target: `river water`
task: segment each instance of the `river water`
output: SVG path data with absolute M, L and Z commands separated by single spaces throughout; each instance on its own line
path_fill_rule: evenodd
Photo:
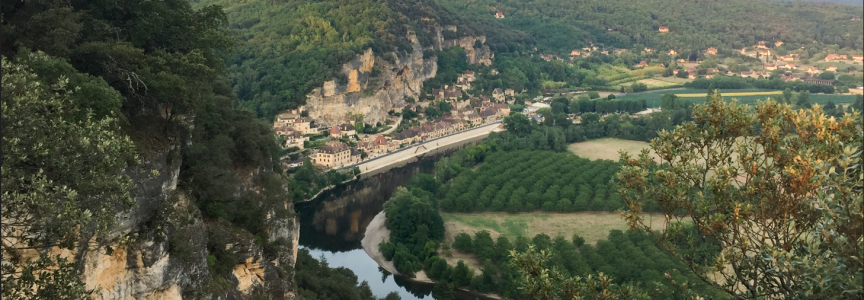
M 431 299 L 432 285 L 413 283 L 400 276 L 395 276 L 380 268 L 377 263 L 368 256 L 360 244 L 367 226 L 375 216 L 383 209 L 383 205 L 397 187 L 405 185 L 410 177 L 420 172 L 432 173 L 434 162 L 443 155 L 435 155 L 371 177 L 341 185 L 329 191 L 323 193 L 317 198 L 309 202 L 296 204 L 295 209 L 300 217 L 300 247 L 308 249 L 313 257 L 326 259 L 330 267 L 344 267 L 353 271 L 358 277 L 360 282 L 367 281 L 375 296 L 382 298 L 392 291 L 396 291 L 403 299 Z
M 377 263 L 368 256 L 360 244 L 367 226 L 375 216 L 383 209 L 383 205 L 397 187 L 405 185 L 411 176 L 420 173 L 431 173 L 434 169 L 434 162 L 450 153 L 442 153 L 423 158 L 417 161 L 362 180 L 343 184 L 323 193 L 317 198 L 309 202 L 295 204 L 295 208 L 300 218 L 300 231 L 299 246 L 309 250 L 313 257 L 326 259 L 330 267 L 344 267 L 350 269 L 358 276 L 359 282 L 367 281 L 375 297 L 383 298 L 392 291 L 396 291 L 404 300 L 417 299 L 432 299 L 431 294 L 434 285 L 414 283 L 401 276 L 395 276 L 380 268 Z M 475 297 L 456 291 L 456 296 L 460 299 L 475 299 Z

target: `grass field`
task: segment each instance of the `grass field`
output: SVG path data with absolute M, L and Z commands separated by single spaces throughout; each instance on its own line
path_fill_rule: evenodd
M 681 82 L 674 82 L 662 80 L 655 78 L 648 79 L 642 79 L 637 81 L 621 83 L 619 86 L 629 86 L 637 82 L 639 83 L 643 83 L 650 88 L 661 88 L 665 87 L 678 86 L 682 84 Z
M 675 90 L 652 91 L 635 94 L 626 95 L 616 98 L 623 100 L 636 100 L 645 99 L 649 107 L 655 108 L 660 106 L 660 100 L 663 95 L 668 93 L 681 94 L 699 94 L 685 98 L 695 103 L 705 102 L 707 90 L 697 89 L 677 89 Z M 776 97 L 783 93 L 779 91 L 752 89 L 741 89 L 739 90 L 720 90 L 725 100 L 737 99 L 739 104 L 746 104 L 751 105 L 755 104 L 757 100 L 764 100 L 770 97 Z M 853 103 L 855 99 L 855 95 L 817 94 L 811 94 L 810 99 L 810 103 L 823 105 L 829 101 L 832 101 L 837 104 L 848 103 Z M 755 93 L 775 93 L 773 94 L 753 94 Z
M 864 66 L 860 65 L 853 64 L 849 64 L 844 62 L 826 62 L 822 61 L 814 64 L 821 70 L 826 70 L 824 69 L 830 66 L 835 66 L 840 70 L 844 70 L 848 68 L 849 67 L 855 67 L 858 71 L 864 70 Z
M 487 229 L 494 240 L 501 235 L 506 236 L 512 243 L 516 237 L 521 236 L 532 238 L 537 234 L 544 233 L 551 237 L 562 236 L 570 240 L 573 234 L 578 234 L 585 239 L 586 243 L 594 244 L 599 240 L 607 238 L 610 230 L 630 230 L 625 220 L 616 212 L 579 212 L 577 213 L 523 213 L 519 214 L 497 213 L 478 213 L 466 214 L 442 213 L 445 223 L 445 233 L 444 242 L 452 243 L 456 235 L 463 232 L 473 235 L 477 232 Z M 659 214 L 652 214 L 654 228 L 659 229 L 663 227 L 663 217 Z
M 723 93 L 724 96 L 732 97 L 749 96 L 755 96 L 760 95 L 758 96 L 771 95 L 782 95 L 783 91 L 764 91 L 760 92 L 741 92 Z M 675 96 L 685 98 L 700 97 L 707 97 L 707 93 L 676 93 Z
M 634 156 L 641 152 L 641 149 L 649 148 L 649 143 L 640 141 L 625 140 L 613 138 L 602 138 L 583 142 L 573 143 L 568 146 L 569 150 L 579 156 L 593 160 L 600 159 L 606 159 L 616 161 L 619 159 L 619 155 L 618 150 L 624 150 Z M 659 158 L 657 156 L 652 154 L 655 158 Z

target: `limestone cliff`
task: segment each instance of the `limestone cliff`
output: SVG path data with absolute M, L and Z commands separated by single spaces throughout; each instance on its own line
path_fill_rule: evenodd
M 490 65 L 494 55 L 485 44 L 485 37 L 466 36 L 455 39 L 445 40 L 440 27 L 436 25 L 436 36 L 432 45 L 424 49 L 413 32 L 409 32 L 408 37 L 413 45 L 413 51 L 401 57 L 393 53 L 373 53 L 371 48 L 342 66 L 342 71 L 347 77 L 346 84 L 340 84 L 335 80 L 325 82 L 323 86 L 315 89 L 307 95 L 306 108 L 310 117 L 320 125 L 331 126 L 348 121 L 351 115 L 363 115 L 365 123 L 372 124 L 385 121 L 387 114 L 395 105 L 403 102 L 406 96 L 417 98 L 420 93 L 424 81 L 435 76 L 437 71 L 437 56 L 424 57 L 425 50 L 439 51 L 454 46 L 464 47 L 469 63 Z M 478 40 L 481 46 L 474 48 Z
M 199 210 L 177 186 L 180 169 L 179 158 L 171 162 L 169 151 L 155 154 L 129 173 L 137 185 L 133 195 L 138 205 L 133 211 L 118 218 L 120 225 L 112 234 L 124 242 L 106 247 L 80 247 L 76 257 L 82 266 L 82 278 L 88 288 L 100 288 L 93 299 L 196 299 L 219 294 L 221 299 L 249 299 L 263 295 L 270 299 L 294 299 L 292 279 L 299 235 L 299 228 L 290 203 L 281 204 L 292 214 L 279 216 L 272 212 L 266 222 L 271 241 L 284 241 L 267 253 L 255 241 L 255 236 L 221 222 L 205 220 Z M 236 262 L 229 274 L 222 274 L 223 281 L 213 280 L 211 254 L 208 250 L 208 240 L 216 236 L 225 241 L 225 248 Z M 240 172 L 241 178 L 248 179 L 257 173 Z M 248 189 L 237 193 L 254 193 L 254 186 L 244 184 Z

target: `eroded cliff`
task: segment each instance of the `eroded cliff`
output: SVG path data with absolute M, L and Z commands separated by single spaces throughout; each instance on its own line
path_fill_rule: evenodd
M 120 225 L 113 233 L 121 242 L 107 247 L 94 245 L 80 247 L 76 257 L 82 265 L 82 278 L 88 288 L 99 288 L 93 299 L 195 299 L 218 294 L 224 299 L 250 299 L 262 295 L 269 299 L 294 299 L 293 272 L 299 234 L 299 226 L 289 202 L 282 203 L 284 213 L 271 212 L 265 222 L 267 230 L 272 247 L 266 251 L 252 234 L 224 222 L 205 219 L 183 190 L 178 188 L 180 165 L 179 158 L 172 162 L 166 152 L 154 155 L 129 173 L 136 183 L 136 189 L 133 194 L 138 206 L 129 213 L 119 217 Z M 207 247 L 215 242 L 225 248 L 229 263 L 234 262 L 224 274 L 218 274 L 218 267 L 214 266 L 214 254 Z M 249 182 L 239 194 L 255 193 L 254 178 L 257 172 L 240 172 L 239 176 Z
M 434 77 L 437 71 L 437 56 L 424 57 L 424 52 L 440 50 L 455 46 L 464 47 L 468 63 L 490 65 L 494 55 L 485 43 L 485 36 L 465 36 L 460 38 L 445 40 L 440 26 L 435 26 L 435 38 L 431 46 L 423 48 L 412 31 L 407 36 L 411 40 L 413 51 L 401 57 L 393 53 L 373 53 L 371 48 L 342 66 L 342 72 L 347 78 L 347 82 L 341 84 L 334 80 L 325 82 L 323 86 L 315 89 L 308 95 L 305 107 L 312 119 L 324 126 L 331 126 L 346 122 L 353 115 L 362 115 L 365 123 L 372 124 L 385 121 L 387 114 L 396 105 L 404 102 L 405 97 L 418 98 L 424 81 Z

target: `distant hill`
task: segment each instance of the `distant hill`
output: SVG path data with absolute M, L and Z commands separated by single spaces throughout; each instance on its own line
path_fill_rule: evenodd
M 851 5 L 864 6 L 864 0 L 804 0 L 802 1 L 813 2 L 826 2 L 835 3 L 846 4 Z M 780 0 L 783 1 L 800 1 L 798 0 Z
M 862 22 L 855 22 L 850 19 L 863 13 L 861 7 L 833 3 L 791 2 L 760 0 L 622 0 L 616 1 L 594 0 L 571 1 L 567 0 L 525 1 L 517 0 L 480 0 L 467 2 L 459 0 L 439 0 L 453 11 L 472 13 L 479 17 L 490 17 L 497 12 L 501 12 L 506 16 L 498 21 L 514 29 L 526 32 L 534 38 L 540 51 L 562 55 L 567 54 L 573 49 L 577 49 L 593 44 L 603 47 L 638 49 L 645 47 L 661 49 L 675 49 L 679 52 L 713 47 L 731 49 L 752 45 L 758 41 L 784 41 L 789 46 L 812 45 L 813 41 L 822 44 L 835 44 L 842 48 L 862 49 Z M 670 32 L 661 34 L 658 30 L 660 26 L 668 26 Z

